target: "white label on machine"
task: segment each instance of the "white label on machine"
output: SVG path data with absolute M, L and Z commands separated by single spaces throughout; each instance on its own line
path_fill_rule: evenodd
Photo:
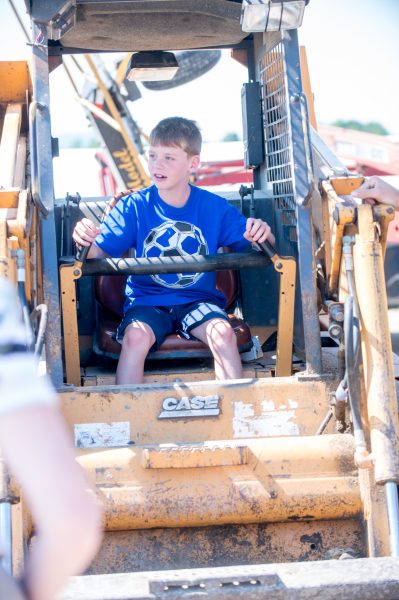
M 295 418 L 295 409 L 298 405 L 296 401 L 288 400 L 289 410 L 286 405 L 282 406 L 276 408 L 274 402 L 265 400 L 261 404 L 261 409 L 260 414 L 255 414 L 254 404 L 246 403 L 239 401 L 234 403 L 233 432 L 234 438 L 246 438 L 268 436 L 280 436 L 299 435 L 300 431 L 298 425 L 294 422 Z
M 130 441 L 130 426 L 129 422 L 113 422 L 111 423 L 93 423 L 77 424 L 74 426 L 75 442 L 75 446 L 81 448 L 104 447 L 111 447 L 126 446 Z

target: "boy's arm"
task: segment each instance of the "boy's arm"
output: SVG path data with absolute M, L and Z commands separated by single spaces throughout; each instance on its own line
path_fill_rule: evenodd
M 93 243 L 90 248 L 87 258 L 104 258 L 110 255 L 106 254 L 100 247 L 95 244 L 97 243 Z
M 258 242 L 262 243 L 267 240 L 273 245 L 275 242 L 275 238 L 268 223 L 260 219 L 250 217 L 247 219 L 240 213 L 236 207 L 229 205 L 226 200 L 221 198 L 219 206 L 220 208 L 219 218 L 222 225 L 220 231 L 221 235 L 218 241 L 220 246 L 227 246 L 236 251 L 244 250 L 248 248 L 247 242 L 253 243 Z

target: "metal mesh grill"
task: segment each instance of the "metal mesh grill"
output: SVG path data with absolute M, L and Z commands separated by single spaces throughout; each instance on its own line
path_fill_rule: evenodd
M 267 179 L 272 185 L 276 205 L 276 209 L 280 211 L 282 224 L 287 228 L 290 241 L 296 241 L 296 228 L 295 203 L 293 189 L 293 169 L 290 136 L 290 130 L 286 82 L 284 63 L 284 44 L 280 42 L 264 54 L 260 62 L 260 77 L 263 109 Z

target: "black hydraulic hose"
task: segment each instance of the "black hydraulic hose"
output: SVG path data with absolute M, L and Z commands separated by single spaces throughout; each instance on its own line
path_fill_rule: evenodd
M 356 365 L 360 359 L 360 341 L 359 308 L 356 295 L 356 291 L 353 270 L 347 270 L 347 277 L 349 294 L 352 298 L 352 309 L 354 329 L 353 330 L 353 346 L 355 350 L 356 354 Z
M 28 305 L 25 292 L 25 281 L 18 281 L 18 293 L 20 301 L 22 311 L 22 315 L 25 328 L 26 332 L 27 346 L 27 351 L 34 352 L 34 335 L 31 323 Z
M 355 434 L 360 431 L 363 433 L 360 410 L 360 402 L 361 394 L 358 368 L 359 362 L 360 338 L 358 330 L 359 326 L 359 319 L 354 315 L 353 306 L 353 297 L 349 294 L 345 300 L 344 319 L 345 344 L 346 352 L 346 373 L 345 378 L 347 382 L 349 402 L 352 415 L 353 426 Z
M 40 356 L 42 351 L 44 340 L 45 331 L 47 326 L 48 313 L 48 309 L 45 304 L 41 304 L 35 307 L 32 313 L 31 318 L 32 322 L 36 322 L 35 321 L 39 315 L 39 325 L 37 331 L 35 347 L 35 354 Z

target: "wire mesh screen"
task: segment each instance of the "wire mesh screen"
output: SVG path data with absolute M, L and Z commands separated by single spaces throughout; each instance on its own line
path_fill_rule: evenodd
M 267 181 L 272 184 L 275 207 L 280 213 L 281 221 L 289 241 L 297 242 L 295 207 L 293 184 L 293 164 L 291 148 L 291 137 L 285 68 L 284 43 L 280 42 L 264 53 L 260 61 L 260 78 L 263 109 Z

